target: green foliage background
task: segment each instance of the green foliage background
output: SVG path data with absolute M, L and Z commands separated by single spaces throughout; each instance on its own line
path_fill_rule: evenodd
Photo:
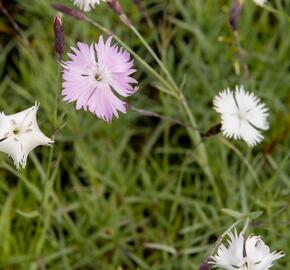
M 178 85 L 183 85 L 183 92 L 200 129 L 205 131 L 220 120 L 212 108 L 212 99 L 222 89 L 241 84 L 261 97 L 270 109 L 270 130 L 265 133 L 265 142 L 250 150 L 245 143 L 226 140 L 220 135 L 208 139 L 203 143 L 209 163 L 201 163 L 196 140 L 191 139 L 192 130 L 167 121 L 144 116 L 132 111 L 108 124 L 84 111 L 75 112 L 74 105 L 60 102 L 57 121 L 54 122 L 55 92 L 60 90 L 52 27 L 53 18 L 57 14 L 50 6 L 50 0 L 18 0 L 12 3 L 7 0 L 7 8 L 21 29 L 21 33 L 16 32 L 4 15 L 0 17 L 1 48 L 0 59 L 0 109 L 9 115 L 32 106 L 36 100 L 41 104 L 38 116 L 40 128 L 49 136 L 58 128 L 65 124 L 56 134 L 54 149 L 39 147 L 30 155 L 26 169 L 20 172 L 15 171 L 11 160 L 2 153 L 0 157 L 0 269 L 66 269 L 131 270 L 135 269 L 168 270 L 197 269 L 212 250 L 218 237 L 238 219 L 247 215 L 251 217 L 248 233 L 261 234 L 272 249 L 285 250 L 286 256 L 276 265 L 276 269 L 288 269 L 290 265 L 289 195 L 290 191 L 289 161 L 290 131 L 289 97 L 290 81 L 290 21 L 282 13 L 273 13 L 254 5 L 251 0 L 245 1 L 244 11 L 239 22 L 239 31 L 249 70 L 248 78 L 243 77 L 243 67 L 238 73 L 239 59 L 236 40 L 227 22 L 231 1 L 209 0 L 149 0 L 143 1 L 154 22 L 154 28 L 148 27 L 132 0 L 120 0 L 126 13 L 165 64 Z M 156 112 L 188 123 L 189 119 L 179 101 L 157 90 L 157 82 L 137 60 L 135 77 L 140 81 L 140 90 L 127 101 L 136 107 Z M 163 76 L 158 66 L 136 37 L 103 2 L 88 15 L 109 28 Z M 67 51 L 78 41 L 90 43 L 97 40 L 101 32 L 87 23 L 63 16 Z M 273 8 L 290 16 L 290 0 L 269 0 Z M 62 0 L 61 3 L 73 6 L 70 0 Z M 49 164 L 50 154 L 53 158 Z

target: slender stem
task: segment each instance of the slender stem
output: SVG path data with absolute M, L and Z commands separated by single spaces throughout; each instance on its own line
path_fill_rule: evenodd
M 168 82 L 161 76 L 148 64 L 137 54 L 128 46 L 116 35 L 112 31 L 96 22 L 92 18 L 87 18 L 87 21 L 98 28 L 102 31 L 112 36 L 127 50 L 149 71 L 166 86 L 172 91 L 162 91 L 175 97 L 179 101 L 180 101 L 184 108 L 192 126 L 196 128 L 196 122 L 194 117 L 184 97 L 182 92 L 177 85 L 173 79 L 169 72 L 165 66 L 155 53 L 150 46 L 138 31 L 132 24 L 130 27 L 146 48 L 159 65 L 167 77 L 170 82 Z M 208 161 L 206 151 L 204 146 L 201 142 L 200 144 L 201 138 L 200 134 L 198 130 L 193 131 L 189 128 L 189 133 L 192 138 L 194 142 L 198 142 L 199 143 L 197 148 L 199 160 L 200 165 L 202 166 L 210 181 L 213 187 L 219 206 L 222 206 L 222 202 L 218 187 L 208 165 Z
M 136 59 L 153 75 L 162 83 L 169 89 L 172 91 L 168 91 L 162 88 L 159 88 L 159 90 L 164 92 L 168 94 L 177 98 L 177 96 L 174 89 L 171 84 L 170 84 L 156 71 L 145 61 L 136 53 L 128 46 L 115 34 L 109 29 L 103 26 L 92 19 L 88 17 L 87 21 L 98 28 L 102 31 L 114 37 L 115 40 L 128 51 L 133 55 L 135 59 Z
M 241 232 L 243 234 L 245 234 L 248 228 L 250 220 L 249 217 L 248 217 L 245 222 L 245 224 Z
M 18 24 L 17 23 L 9 13 L 2 3 L 1 1 L 0 4 L 0 9 L 3 13 L 8 19 L 16 31 L 20 34 L 22 34 L 22 32 Z
M 59 89 L 60 83 L 60 65 L 58 65 L 57 72 L 57 77 L 58 75 L 57 82 L 57 86 L 55 88 L 55 96 L 54 101 L 55 105 L 54 110 L 53 127 L 53 129 L 55 129 L 57 125 L 57 119 L 59 100 L 60 93 Z
M 196 127 L 196 122 L 194 117 L 182 92 L 172 77 L 168 70 L 162 62 L 155 53 L 147 42 L 139 32 L 133 25 L 130 25 L 130 28 L 143 44 L 158 64 L 167 77 L 173 87 L 173 91 L 177 94 L 177 99 L 180 101 L 184 108 L 192 126 L 192 127 Z M 213 187 L 216 198 L 219 206 L 222 206 L 222 201 L 220 193 L 217 185 L 210 169 L 206 152 L 204 145 L 201 143 L 202 141 L 199 131 L 196 128 L 195 131 L 189 130 L 189 134 L 192 136 L 193 140 L 196 144 L 196 148 L 198 152 L 199 160 L 200 164 L 209 178 L 210 182 Z
M 147 23 L 149 27 L 153 29 L 154 27 L 153 22 L 143 3 L 141 0 L 133 0 L 134 3 L 137 7 L 143 16 L 146 21 L 146 23 Z
M 219 139 L 221 142 L 222 143 L 228 147 L 236 153 L 238 157 L 242 158 L 241 159 L 245 164 L 248 168 L 252 175 L 254 180 L 255 180 L 257 185 L 260 186 L 261 186 L 261 183 L 255 170 L 252 166 L 250 162 L 244 156 L 239 150 L 238 148 L 233 145 L 235 144 L 230 143 L 228 140 L 223 137 L 220 137 Z
M 196 127 L 196 122 L 193 115 L 192 114 L 190 109 L 182 92 L 177 85 L 173 79 L 167 68 L 165 66 L 155 53 L 147 42 L 139 32 L 133 25 L 129 26 L 134 33 L 140 40 L 155 60 L 166 75 L 172 85 L 174 90 L 177 95 L 177 99 L 180 100 L 187 114 L 191 124 L 194 127 Z M 204 147 L 201 143 L 199 149 L 199 151 L 201 155 L 201 157 L 204 161 L 205 164 L 206 162 L 206 166 L 208 165 L 206 152 Z M 195 142 L 199 142 L 201 141 L 201 137 L 197 129 L 195 133 L 194 131 L 194 140 Z
M 240 62 L 244 70 L 244 76 L 246 80 L 249 76 L 249 69 L 246 61 L 245 54 L 245 53 L 241 45 L 239 34 L 240 33 L 236 30 L 235 29 L 234 34 L 236 41 L 238 49 L 239 56 L 240 60 Z
M 188 132 L 192 133 L 193 139 L 196 143 L 195 148 L 196 148 L 198 152 L 199 160 L 200 164 L 208 177 L 211 184 L 216 197 L 217 202 L 220 207 L 222 207 L 222 201 L 220 192 L 218 186 L 212 173 L 209 165 L 206 151 L 203 143 L 203 139 L 202 139 L 198 130 L 194 130 L 196 131 L 190 131 Z M 181 101 L 186 112 L 189 118 L 190 122 L 192 126 L 196 126 L 196 122 L 194 116 L 193 116 L 186 100 L 181 91 L 180 93 L 181 97 Z
M 54 147 L 51 147 L 48 160 L 46 171 L 45 183 L 44 184 L 43 203 L 43 207 L 46 208 L 50 194 L 50 178 L 52 163 L 53 157 Z M 58 107 L 59 92 L 60 80 L 60 65 L 58 65 L 57 72 L 57 80 L 55 88 L 54 108 L 53 113 L 53 132 L 54 130 L 55 130 L 57 121 Z M 52 139 L 54 140 L 54 131 L 53 133 L 53 135 Z
M 173 86 L 173 90 L 174 90 L 178 97 L 177 98 L 181 103 L 183 106 L 187 114 L 191 124 L 194 127 L 196 127 L 196 122 L 194 117 L 182 92 L 172 77 L 168 70 L 162 62 L 155 53 L 147 42 L 139 32 L 133 25 L 129 26 L 134 33 L 140 40 L 158 64 L 165 74 L 170 81 L 171 85 Z M 206 172 L 210 179 L 214 185 L 215 192 L 219 203 L 221 206 L 221 197 L 218 190 L 217 186 L 214 182 L 214 179 L 208 166 L 208 162 L 206 152 L 204 147 L 203 144 L 199 144 L 199 147 L 197 147 L 201 159 L 203 164 L 206 168 Z M 200 134 L 197 129 L 193 134 L 194 140 L 196 142 L 200 142 L 201 138 Z
M 178 87 L 172 77 L 168 70 L 156 54 L 147 42 L 139 32 L 133 25 L 130 25 L 130 27 L 133 32 L 139 39 L 143 44 L 152 56 L 158 64 L 167 77 L 170 81 L 176 92 L 178 88 Z
M 170 117 L 165 116 L 158 113 L 147 110 L 141 109 L 133 106 L 128 107 L 133 111 L 140 113 L 141 115 L 158 118 L 165 120 L 167 120 L 175 124 L 181 125 L 181 126 L 190 128 L 196 130 L 200 130 L 200 129 L 196 127 L 191 124 L 184 123 L 181 121 L 177 119 Z
M 47 229 L 49 225 L 51 216 L 50 215 L 50 210 L 49 199 L 52 192 L 52 188 L 54 179 L 54 177 L 51 177 L 51 170 L 52 164 L 54 147 L 51 147 L 47 164 L 45 182 L 43 183 L 44 187 L 42 198 L 43 219 L 39 219 L 38 221 L 37 228 L 37 232 L 41 232 L 41 236 L 38 241 L 36 247 L 36 253 L 38 256 L 41 252 L 44 245 L 45 246 Z M 60 77 L 60 68 L 58 64 L 57 75 L 57 80 L 55 88 L 55 96 L 54 103 L 55 101 L 53 112 L 53 131 L 55 128 L 57 120 L 58 104 L 59 93 Z M 36 269 L 36 267 L 35 263 L 32 263 L 29 269 Z
M 283 16 L 287 19 L 288 22 L 290 22 L 290 16 L 283 12 L 272 7 L 268 5 L 264 5 L 261 7 L 268 11 L 275 14 Z
M 212 256 L 216 251 L 217 249 L 220 245 L 226 235 L 234 228 L 240 223 L 243 221 L 240 219 L 238 220 L 227 229 L 219 238 L 216 242 L 215 246 L 211 253 Z

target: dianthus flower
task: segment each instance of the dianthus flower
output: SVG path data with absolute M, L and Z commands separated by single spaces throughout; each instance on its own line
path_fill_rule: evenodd
M 44 135 L 39 128 L 36 118 L 36 114 L 39 107 L 36 103 L 35 105 L 23 111 L 10 115 L 6 115 L 3 113 L 0 114 L 0 151 L 6 153 L 12 158 L 17 169 L 24 168 L 26 165 L 26 161 L 29 153 L 35 148 L 40 145 L 50 145 L 54 142 Z
M 260 6 L 264 6 L 267 2 L 267 0 L 253 0 L 255 4 L 256 4 Z
M 107 2 L 105 1 L 107 0 L 73 0 L 75 5 L 78 6 L 78 7 L 86 12 L 87 12 L 94 8 L 96 4 L 100 4 L 101 1 Z
M 227 241 L 228 245 L 226 247 L 223 243 L 218 247 L 217 254 L 211 257 L 213 261 L 210 263 L 215 267 L 219 267 L 228 270 L 268 270 L 272 267 L 274 262 L 284 256 L 284 253 L 275 251 L 270 253 L 270 248 L 265 244 L 260 236 L 251 235 L 246 239 L 241 232 L 238 236 L 236 230 L 234 233 L 230 232 L 227 234 L 229 238 Z
M 112 36 L 105 43 L 101 35 L 98 42 L 88 45 L 84 43 L 78 42 L 76 48 L 72 48 L 74 54 L 70 53 L 68 54 L 71 60 L 62 63 L 64 68 L 62 97 L 64 97 L 64 101 L 71 102 L 76 101 L 76 109 L 78 110 L 82 108 L 91 112 L 100 118 L 108 122 L 112 121 L 113 116 L 118 117 L 118 112 L 126 113 L 127 104 L 118 97 L 121 96 L 126 97 L 134 94 L 137 88 L 131 85 L 138 84 L 136 80 L 130 76 L 136 71 L 133 67 L 133 61 L 128 52 L 120 48 L 116 45 L 111 46 Z
M 268 114 L 268 110 L 265 105 L 252 93 L 246 92 L 243 86 L 237 87 L 234 93 L 229 89 L 224 90 L 215 97 L 213 102 L 215 110 L 221 114 L 221 121 L 222 125 L 221 129 L 224 135 L 229 138 L 242 139 L 251 147 L 262 141 L 263 137 L 260 130 L 266 130 L 270 127 L 267 120 Z

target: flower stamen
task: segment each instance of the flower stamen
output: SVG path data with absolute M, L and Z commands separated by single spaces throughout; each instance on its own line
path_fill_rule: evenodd
M 98 82 L 102 80 L 102 78 L 101 74 L 97 73 L 95 76 L 96 81 L 98 81 Z
M 20 131 L 20 129 L 16 128 L 13 130 L 13 134 L 15 135 L 19 135 Z

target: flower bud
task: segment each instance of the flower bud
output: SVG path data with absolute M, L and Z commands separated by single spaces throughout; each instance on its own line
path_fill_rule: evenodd
M 123 10 L 121 6 L 121 5 L 118 0 L 108 0 L 107 3 L 110 8 L 118 15 L 122 15 L 123 14 Z
M 58 56 L 59 61 L 62 57 L 64 50 L 65 45 L 64 38 L 64 30 L 61 18 L 58 16 L 56 16 L 54 20 L 53 27 L 54 31 L 55 43 L 55 49 L 58 55 Z
M 205 137 L 209 137 L 214 136 L 220 133 L 221 131 L 222 124 L 220 123 L 219 123 L 215 125 L 210 128 L 201 136 Z
M 229 22 L 233 30 L 236 31 L 237 29 L 238 20 L 239 20 L 241 13 L 243 9 L 244 4 L 244 0 L 233 0 L 230 12 Z
M 211 266 L 209 262 L 210 262 L 210 258 L 207 258 L 204 262 L 199 268 L 199 270 L 210 270 L 211 268 Z
M 119 16 L 123 23 L 129 27 L 132 25 L 131 21 L 129 19 L 124 13 L 121 5 L 118 0 L 108 0 L 107 3 L 110 8 Z
M 61 12 L 74 18 L 78 20 L 87 20 L 88 18 L 84 13 L 78 10 L 73 9 L 61 4 L 56 3 L 52 3 L 51 6 L 55 9 Z

